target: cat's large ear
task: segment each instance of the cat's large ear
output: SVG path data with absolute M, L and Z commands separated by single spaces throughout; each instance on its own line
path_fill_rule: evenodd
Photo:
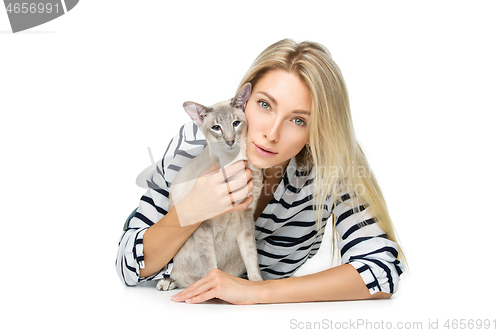
M 200 127 L 203 123 L 204 119 L 207 115 L 208 113 L 208 109 L 204 106 L 200 104 L 188 101 L 183 104 L 183 106 L 186 112 L 195 123 Z
M 245 83 L 232 100 L 231 105 L 232 103 L 232 106 L 237 108 L 244 109 L 245 105 L 249 98 L 251 93 L 251 83 L 247 82 L 249 83 Z

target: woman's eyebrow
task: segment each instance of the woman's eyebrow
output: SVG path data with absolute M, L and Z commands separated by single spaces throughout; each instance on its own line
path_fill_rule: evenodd
M 270 99 L 272 103 L 273 102 L 277 107 L 278 105 L 278 104 L 276 100 L 270 95 L 268 93 L 261 91 L 256 92 L 264 95 Z
M 277 100 L 272 97 L 272 96 L 267 93 L 262 91 L 260 91 L 256 92 L 264 95 L 271 100 L 271 102 L 278 106 Z M 295 110 L 291 112 L 294 113 L 310 115 L 310 112 L 305 110 Z
M 310 112 L 309 111 L 301 110 L 294 110 L 296 111 L 292 111 L 292 113 L 302 114 L 309 115 L 310 115 Z

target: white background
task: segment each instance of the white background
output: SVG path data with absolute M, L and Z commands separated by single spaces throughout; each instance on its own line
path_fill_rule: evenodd
M 24 32 L 12 35 L 6 12 L 0 9 L 0 64 L 2 261 L 1 270 L 2 326 L 10 325 L 9 331 L 82 331 L 100 327 L 114 332 L 163 331 L 219 328 L 223 331 L 293 331 L 292 319 L 302 322 L 329 320 L 339 323 L 366 319 L 376 323 L 421 322 L 426 329 L 430 320 L 444 324 L 447 319 L 496 319 L 499 328 L 498 305 L 498 167 L 500 66 L 498 5 L 497 1 L 196 1 L 86 1 L 61 18 Z M 356 132 L 381 186 L 411 267 L 399 291 L 391 300 L 243 306 L 220 304 L 187 305 L 171 303 L 169 293 L 156 292 L 153 284 L 130 288 L 121 285 L 113 265 L 124 219 L 136 207 L 144 190 L 135 185 L 135 178 L 149 163 L 148 146 L 158 160 L 181 124 L 189 121 L 181 106 L 187 99 L 209 105 L 230 97 L 254 58 L 267 46 L 286 37 L 298 40 L 314 40 L 326 46 L 342 71 L 348 87 Z M 327 242 L 320 253 L 301 273 L 316 271 L 329 266 Z

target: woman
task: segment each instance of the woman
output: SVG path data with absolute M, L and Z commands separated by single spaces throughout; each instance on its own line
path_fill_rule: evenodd
M 354 134 L 347 91 L 342 75 L 327 49 L 318 43 L 308 42 L 299 43 L 286 39 L 270 46 L 259 55 L 241 82 L 238 90 L 247 82 L 252 83 L 252 92 L 244 110 L 248 120 L 247 149 L 248 160 L 265 170 L 264 188 L 258 200 L 255 215 L 256 238 L 263 281 L 255 282 L 232 276 L 215 269 L 199 281 L 172 297 L 174 301 L 196 303 L 216 298 L 239 304 L 347 300 L 377 298 L 389 298 L 397 289 L 403 266 L 397 257 L 402 258 L 383 196 Z M 189 196 L 168 212 L 168 187 L 178 170 L 191 158 L 200 153 L 206 143 L 194 124 L 186 124 L 170 143 L 161 165 L 149 181 L 151 185 L 164 182 L 165 186 L 152 186 L 141 199 L 139 207 L 129 218 L 119 246 L 116 268 L 125 285 L 134 285 L 143 281 L 168 277 L 173 265 L 172 258 L 182 245 L 203 221 L 228 211 L 246 209 L 254 199 L 250 196 L 232 208 L 221 204 L 227 193 L 217 190 L 225 185 L 219 171 L 198 178 Z M 333 214 L 334 227 L 341 239 L 338 244 L 343 264 L 318 273 L 299 277 L 291 277 L 296 270 L 319 249 L 327 219 Z M 247 185 L 231 195 L 235 201 L 251 191 L 253 184 L 249 171 L 241 175 Z M 181 228 L 176 211 L 190 211 L 194 223 Z M 238 162 L 225 169 L 228 178 L 247 167 L 243 162 Z

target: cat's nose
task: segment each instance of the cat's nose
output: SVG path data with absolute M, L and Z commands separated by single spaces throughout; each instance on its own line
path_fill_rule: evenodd
M 226 141 L 226 144 L 230 146 L 232 146 L 233 145 L 235 141 L 233 140 L 229 141 Z

